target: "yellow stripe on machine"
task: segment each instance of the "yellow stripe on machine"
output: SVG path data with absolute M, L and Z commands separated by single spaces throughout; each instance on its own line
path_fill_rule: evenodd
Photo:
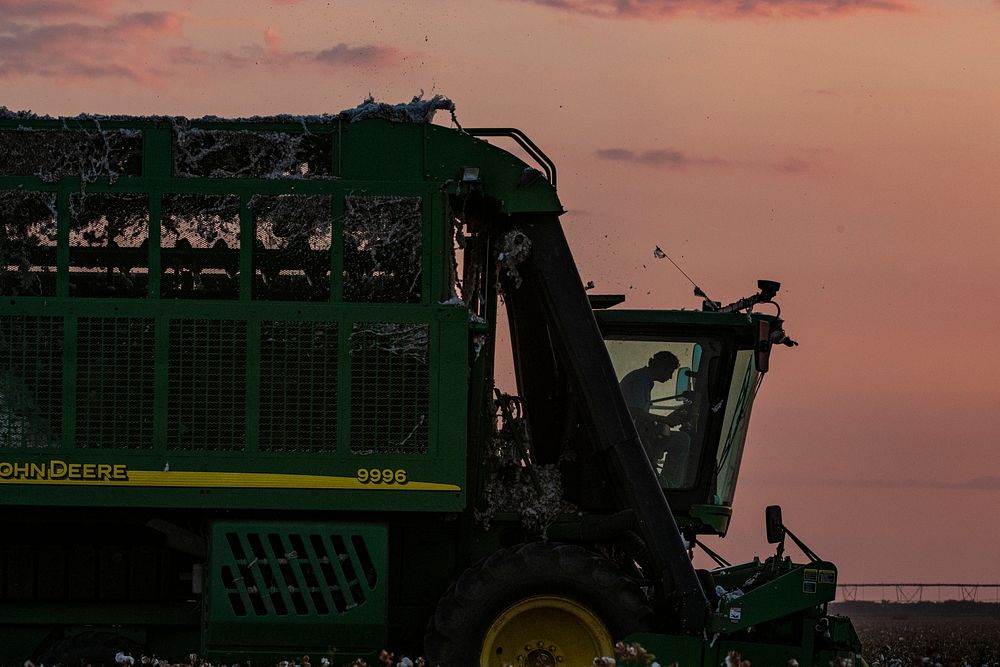
M 370 490 L 401 491 L 431 491 L 460 492 L 462 487 L 454 484 L 406 480 L 403 484 L 362 482 L 358 478 L 343 476 L 269 473 L 183 471 L 157 471 L 128 469 L 123 476 L 97 476 L 89 478 L 83 476 L 13 475 L 0 477 L 0 484 L 63 485 L 74 485 L 130 487 L 186 487 L 209 488 Z
M 405 484 L 383 484 L 363 483 L 355 477 L 315 475 L 263 473 L 210 472 L 158 471 L 129 470 L 129 484 L 138 486 L 171 487 L 242 488 L 334 489 L 364 490 L 439 491 L 457 492 L 462 489 L 457 485 L 431 482 L 409 481 Z

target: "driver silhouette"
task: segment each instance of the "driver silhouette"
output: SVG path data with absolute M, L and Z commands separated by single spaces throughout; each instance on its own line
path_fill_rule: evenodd
M 661 480 L 667 487 L 678 488 L 685 484 L 691 449 L 691 437 L 686 433 L 670 429 L 683 423 L 686 418 L 685 410 L 681 408 L 665 415 L 652 414 L 652 391 L 655 384 L 669 381 L 680 366 L 679 360 L 673 353 L 664 350 L 656 353 L 649 359 L 647 365 L 629 372 L 620 380 L 620 387 L 649 459 Z

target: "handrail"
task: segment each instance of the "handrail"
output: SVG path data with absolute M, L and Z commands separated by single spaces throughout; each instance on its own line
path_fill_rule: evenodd
M 473 136 L 481 137 L 490 136 L 501 136 L 511 138 L 534 159 L 542 169 L 546 178 L 552 186 L 556 188 L 556 167 L 553 161 L 521 130 L 514 128 L 464 128 L 465 132 Z

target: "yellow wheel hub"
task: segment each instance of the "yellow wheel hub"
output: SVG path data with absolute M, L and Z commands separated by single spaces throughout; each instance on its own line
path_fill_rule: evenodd
M 560 596 L 539 595 L 527 598 L 511 606 L 498 616 L 487 631 L 480 656 L 480 667 L 492 667 L 509 664 L 519 667 L 574 667 L 592 664 L 594 657 L 614 655 L 612 638 L 606 627 L 596 615 L 581 604 Z

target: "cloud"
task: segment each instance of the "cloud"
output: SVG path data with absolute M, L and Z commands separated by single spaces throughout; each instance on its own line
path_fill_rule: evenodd
M 108 15 L 115 0 L 0 0 L 0 13 L 4 18 L 4 22 L 15 22 L 20 20 L 31 19 L 83 18 Z
M 333 47 L 314 52 L 306 51 L 297 52 L 294 54 L 296 59 L 308 61 L 312 60 L 327 65 L 383 64 L 388 64 L 399 60 L 400 53 L 397 48 L 371 45 L 352 47 L 344 43 L 340 43 Z
M 695 156 L 675 148 L 651 149 L 639 152 L 620 147 L 596 149 L 595 154 L 598 158 L 605 160 L 623 162 L 646 166 L 681 170 L 693 167 L 728 168 L 748 168 L 761 169 L 788 174 L 803 174 L 815 172 L 816 167 L 815 163 L 796 157 L 790 157 L 777 162 L 762 162 L 758 163 L 705 156 Z
M 185 66 L 225 66 L 236 70 L 252 66 L 267 66 L 283 68 L 294 66 L 322 68 L 332 68 L 352 66 L 391 66 L 401 61 L 401 53 L 396 47 L 372 45 L 351 46 L 345 43 L 340 43 L 324 49 L 287 51 L 282 48 L 283 38 L 274 30 L 266 27 L 263 37 L 263 45 L 250 45 L 234 51 L 212 51 L 189 46 L 177 47 L 169 51 L 168 56 L 171 64 Z
M 172 11 L 121 13 L 101 25 L 75 22 L 34 25 L 6 21 L 0 29 L 0 78 L 13 78 L 25 76 L 37 76 L 59 80 L 115 78 L 154 83 L 160 73 L 157 69 L 142 65 L 146 61 L 154 61 L 149 55 L 160 38 L 179 34 L 184 17 Z
M 994 476 L 985 476 L 971 479 L 965 485 L 966 488 L 981 489 L 1000 490 L 1000 477 Z
M 282 37 L 273 28 L 264 28 L 262 42 L 231 50 L 212 50 L 190 42 L 181 33 L 187 15 L 166 11 L 109 13 L 115 0 L 0 0 L 0 8 L 12 12 L 0 25 L 0 80 L 32 76 L 62 81 L 124 80 L 154 87 L 172 76 L 179 77 L 195 67 L 239 69 L 262 65 L 276 68 L 303 67 L 321 70 L 353 66 L 393 66 L 402 60 L 399 50 L 393 47 L 369 44 L 355 45 L 339 43 L 315 50 L 284 50 Z
M 608 149 L 598 149 L 596 152 L 597 156 L 603 159 L 622 161 L 633 161 L 637 158 L 633 151 L 621 148 L 610 148 Z
M 603 18 L 638 18 L 652 20 L 668 19 L 683 15 L 697 15 L 718 18 L 780 17 L 804 18 L 845 15 L 868 11 L 897 12 L 911 11 L 915 9 L 912 0 L 520 0 L 570 12 Z
M 261 58 L 267 57 L 261 48 L 257 47 L 253 50 L 259 55 L 256 59 L 251 53 L 244 52 L 218 51 L 212 51 L 189 45 L 184 45 L 168 49 L 166 53 L 166 61 L 177 70 L 224 66 L 234 69 L 240 69 L 259 63 Z
M 693 166 L 729 166 L 733 163 L 721 159 L 690 156 L 682 151 L 670 148 L 666 149 L 655 149 L 639 152 L 617 147 L 616 148 L 598 149 L 595 154 L 602 159 L 627 162 L 652 166 L 659 166 L 678 169 L 682 169 Z
M 799 158 L 791 157 L 774 165 L 776 170 L 791 174 L 804 174 L 814 171 L 815 165 L 812 163 Z

